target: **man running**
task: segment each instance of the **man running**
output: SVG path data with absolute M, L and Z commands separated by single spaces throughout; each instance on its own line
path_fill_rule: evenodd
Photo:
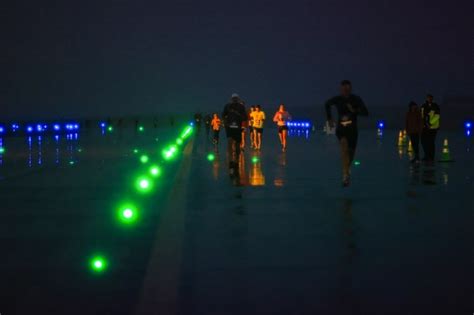
M 217 113 L 214 113 L 212 118 L 211 123 L 210 122 L 213 132 L 213 143 L 216 147 L 218 144 L 219 140 L 219 136 L 221 124 L 221 121 L 218 116 Z
M 253 125 L 255 141 L 255 149 L 260 150 L 262 142 L 263 126 L 265 119 L 265 113 L 261 110 L 261 106 L 259 105 L 255 106 L 256 110 L 254 111 L 253 118 Z
M 287 122 L 292 119 L 291 118 L 290 113 L 286 111 L 285 106 L 284 104 L 281 104 L 278 111 L 274 114 L 273 120 L 277 125 L 278 129 L 278 133 L 281 145 L 282 145 L 282 152 L 286 152 L 287 136 L 288 129 Z
M 335 124 L 332 118 L 331 106 L 335 106 L 338 113 L 338 122 L 336 128 L 336 135 L 340 143 L 342 160 L 342 164 L 343 186 L 346 187 L 350 185 L 350 176 L 351 172 L 350 168 L 354 158 L 358 138 L 357 119 L 357 115 L 368 116 L 368 111 L 363 101 L 359 96 L 352 94 L 352 86 L 350 81 L 345 80 L 341 82 L 340 89 L 342 95 L 331 98 L 325 104 L 326 113 L 329 126 L 334 127 Z
M 421 142 L 423 147 L 424 155 L 423 161 L 430 163 L 434 163 L 435 153 L 435 142 L 437 133 L 439 129 L 440 123 L 440 109 L 438 104 L 434 103 L 432 95 L 428 94 L 426 101 L 421 107 L 421 113 L 423 125 L 421 136 Z
M 240 98 L 238 94 L 233 94 L 229 103 L 225 105 L 222 116 L 223 117 L 226 134 L 228 141 L 229 170 L 230 176 L 234 176 L 238 175 L 238 164 L 240 152 L 240 146 L 242 134 L 241 130 L 242 124 L 248 120 L 247 115 L 245 108 L 244 103 Z

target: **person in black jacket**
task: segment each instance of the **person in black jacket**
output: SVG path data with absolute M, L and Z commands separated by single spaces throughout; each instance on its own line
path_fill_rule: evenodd
M 423 125 L 421 136 L 421 141 L 424 153 L 423 161 L 430 163 L 434 163 L 435 153 L 435 144 L 436 136 L 440 126 L 440 109 L 437 103 L 433 103 L 433 95 L 428 94 L 425 103 L 421 107 L 421 113 Z
M 229 170 L 229 174 L 232 176 L 238 175 L 238 164 L 240 152 L 240 146 L 242 139 L 242 134 L 241 129 L 244 122 L 245 124 L 248 120 L 247 114 L 243 100 L 237 94 L 233 94 L 229 103 L 225 105 L 222 116 L 228 142 Z
M 338 120 L 336 128 L 336 135 L 340 143 L 342 159 L 342 164 L 343 186 L 346 187 L 350 185 L 350 168 L 354 159 L 358 138 L 357 119 L 358 115 L 366 116 L 368 115 L 368 111 L 363 101 L 359 96 L 352 94 L 352 86 L 350 81 L 344 80 L 340 84 L 341 95 L 329 99 L 325 104 L 326 113 L 329 124 L 332 128 L 336 125 L 332 118 L 331 107 L 335 106 L 338 113 Z

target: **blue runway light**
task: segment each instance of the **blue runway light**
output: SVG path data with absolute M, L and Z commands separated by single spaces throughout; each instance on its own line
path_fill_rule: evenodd
M 59 131 L 61 129 L 60 126 L 61 125 L 55 124 L 54 123 L 53 128 L 55 131 Z
M 5 132 L 5 130 L 3 126 L 0 126 L 0 134 Z
M 385 127 L 385 121 L 380 120 L 380 121 L 377 122 L 377 127 L 380 129 L 384 129 Z
M 464 123 L 466 129 L 471 129 L 472 127 L 472 122 L 468 121 L 466 121 L 465 124 Z
M 32 126 L 28 126 L 26 129 L 28 133 L 34 132 L 33 131 L 33 127 Z
M 73 127 L 76 131 L 77 130 L 79 129 L 79 125 L 78 124 L 74 124 Z
M 44 129 L 43 125 L 38 124 L 36 127 L 36 129 L 39 133 L 40 132 L 44 131 Z
M 106 127 L 106 123 L 102 122 L 98 125 L 102 128 L 105 128 Z

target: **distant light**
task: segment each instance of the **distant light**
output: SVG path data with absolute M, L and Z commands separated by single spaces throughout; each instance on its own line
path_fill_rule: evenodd
M 254 163 L 254 164 L 259 162 L 259 158 L 257 156 L 253 156 L 255 157 L 252 157 L 252 163 Z
M 53 128 L 55 131 L 59 131 L 60 129 L 60 125 L 56 124 L 53 126 Z
M 71 165 L 74 165 L 76 163 L 73 161 L 69 161 L 70 166 Z
M 107 267 L 107 262 L 105 258 L 101 256 L 94 256 L 90 261 L 90 266 L 93 271 L 99 273 L 104 271 Z
M 469 136 L 471 135 L 471 130 L 469 129 L 466 130 L 466 135 Z
M 43 126 L 38 124 L 36 128 L 38 132 L 42 132 L 43 130 Z
M 468 122 L 465 122 L 465 127 L 466 129 L 470 129 L 472 127 L 472 123 L 470 121 L 466 121 Z
M 79 124 L 74 124 L 73 128 L 77 130 L 79 129 Z
M 133 151 L 134 155 L 135 154 L 139 153 L 139 150 L 135 148 Z
M 182 145 L 183 144 L 183 140 L 180 138 L 179 137 L 176 141 L 176 142 L 178 145 Z
M 29 126 L 27 128 L 27 132 L 31 133 L 33 131 L 33 127 Z
M 149 157 L 146 155 L 142 155 L 140 158 L 140 162 L 144 164 L 149 162 Z
M 161 171 L 162 172 L 160 167 L 155 165 L 154 165 L 150 167 L 149 171 L 152 176 L 157 177 L 161 175 Z
M 384 129 L 385 127 L 385 121 L 381 120 L 377 121 L 377 127 L 380 129 Z
M 110 126 L 106 129 L 110 132 L 114 131 L 113 130 L 113 127 L 111 126 Z
M 4 133 L 4 131 L 5 131 L 3 126 L 0 126 L 0 133 Z
M 102 128 L 105 128 L 106 127 L 106 123 L 102 122 L 98 125 Z
M 138 191 L 143 192 L 147 192 L 152 189 L 152 184 L 150 180 L 148 178 L 144 177 L 141 177 L 137 179 L 136 183 L 136 187 Z
M 209 153 L 207 156 L 207 160 L 211 162 L 215 160 L 215 155 L 213 153 Z
M 141 132 L 145 131 L 144 130 L 144 127 L 143 126 L 139 126 L 138 130 Z
M 0 155 L 4 154 L 5 152 L 5 148 L 4 147 L 0 147 Z
M 360 161 L 356 160 L 354 161 L 354 165 L 359 166 L 361 164 Z

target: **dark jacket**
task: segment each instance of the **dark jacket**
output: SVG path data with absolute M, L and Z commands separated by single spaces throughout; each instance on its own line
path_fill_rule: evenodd
M 406 127 L 405 127 L 407 134 L 420 134 L 423 126 L 421 114 L 420 110 L 416 109 L 417 110 L 411 111 L 411 110 L 407 112 L 406 117 Z
M 227 128 L 241 128 L 243 123 L 248 120 L 248 116 L 244 105 L 242 100 L 236 99 L 235 100 L 231 100 L 231 102 L 225 105 L 224 110 L 222 114 L 224 125 Z
M 352 121 L 351 126 L 356 129 L 357 125 L 357 116 L 360 115 L 364 116 L 368 116 L 368 111 L 365 104 L 359 96 L 351 94 L 347 98 L 343 96 L 337 96 L 330 99 L 325 103 L 325 108 L 328 121 L 332 119 L 331 106 L 335 106 L 337 110 L 338 114 L 338 121 L 337 128 L 341 128 L 345 121 Z

